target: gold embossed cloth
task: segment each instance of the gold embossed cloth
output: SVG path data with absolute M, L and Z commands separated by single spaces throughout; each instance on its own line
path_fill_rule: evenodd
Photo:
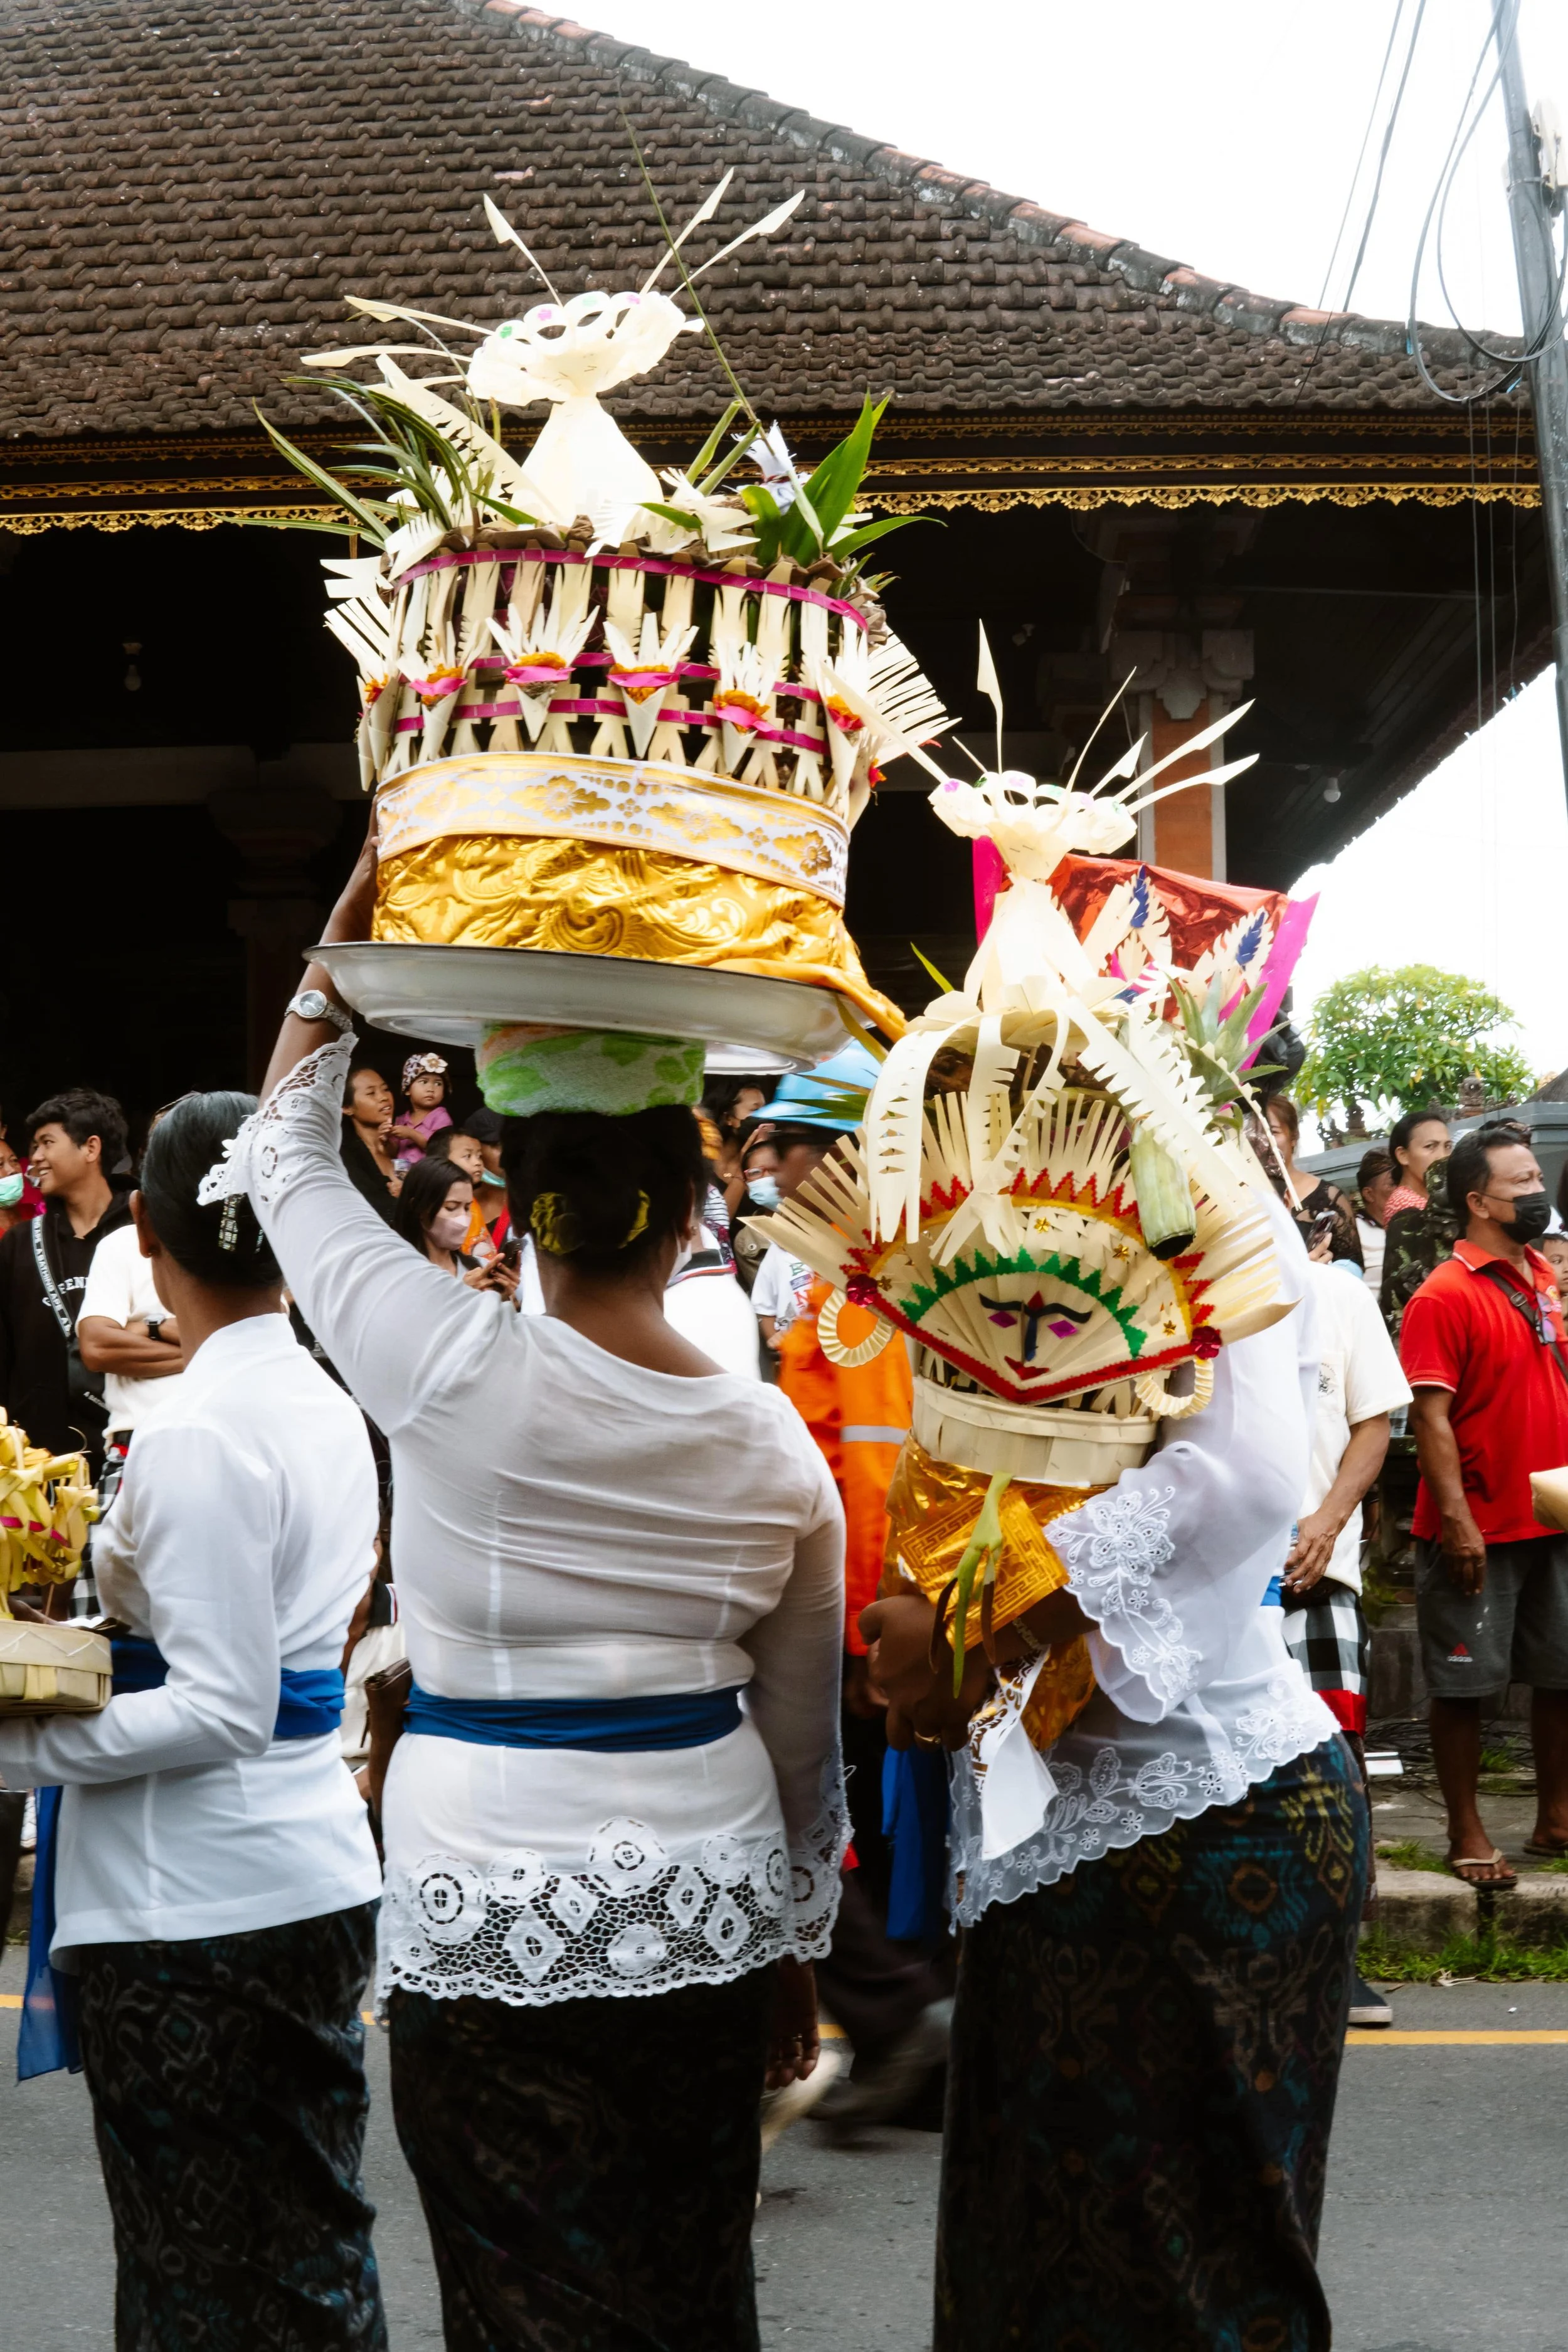
M 926 1598 L 939 1602 L 950 1585 L 978 1520 L 990 1482 L 988 1476 L 931 1456 L 911 1435 L 904 1444 L 888 1496 L 889 1532 L 882 1594 L 908 1590 L 907 1570 Z M 994 1593 L 994 1623 L 1000 1630 L 1068 1581 L 1068 1570 L 1044 1533 L 1052 1519 L 1081 1506 L 1099 1488 L 1064 1487 L 1017 1480 L 1007 1486 L 999 1507 L 1005 1547 Z M 1095 1686 L 1088 1641 L 1082 1638 L 1054 1647 L 1041 1670 L 1024 1717 L 1025 1728 L 1037 1748 L 1047 1748 L 1089 1702 Z M 981 1638 L 981 1590 L 977 1581 L 966 1620 L 965 1645 L 978 1645 Z
M 641 959 L 781 978 L 837 989 L 865 1017 L 897 1037 L 904 1026 L 899 1010 L 869 984 L 837 906 L 810 891 L 658 850 L 606 846 L 584 841 L 514 835 L 450 835 L 381 859 L 373 936 L 378 940 L 545 950 Z

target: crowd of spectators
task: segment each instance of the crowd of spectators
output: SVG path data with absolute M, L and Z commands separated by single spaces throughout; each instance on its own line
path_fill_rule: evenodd
M 1288 1635 L 1310 1673 L 1342 1671 L 1346 1692 L 1366 1688 L 1366 1621 L 1342 1599 L 1335 1625 L 1311 1629 L 1289 1612 L 1301 1588 L 1300 1563 L 1322 1549 L 1331 1520 L 1358 1487 L 1367 1497 L 1364 1529 L 1347 1519 L 1323 1573 L 1348 1585 L 1353 1538 L 1378 1532 L 1378 1553 L 1397 1578 L 1410 1573 L 1436 1769 L 1447 1814 L 1448 1869 L 1469 1885 L 1506 1891 L 1518 1876 L 1486 1828 L 1479 1805 L 1483 1724 L 1501 1713 L 1510 1685 L 1529 1690 L 1538 1813 L 1524 1851 L 1545 1862 L 1568 1856 L 1568 1539 L 1535 1516 L 1531 1475 L 1568 1465 L 1568 1345 L 1560 1286 L 1568 1280 L 1568 1169 L 1552 1202 L 1525 1123 L 1496 1117 L 1455 1136 L 1436 1106 L 1410 1110 L 1359 1164 L 1354 1202 L 1295 1168 L 1296 1113 L 1282 1097 L 1269 1105 L 1269 1118 L 1315 1256 L 1351 1259 L 1342 1230 L 1321 1235 L 1325 1206 L 1353 1225 L 1355 1255 L 1380 1316 L 1347 1318 L 1348 1294 L 1325 1286 L 1319 1297 L 1324 1333 L 1316 1486 L 1337 1447 L 1342 1466 L 1327 1502 L 1312 1498 L 1284 1583 Z M 1379 1496 L 1375 1483 L 1393 1433 L 1408 1441 L 1418 1479 L 1412 1507 L 1405 1474 Z M 1345 1702 L 1330 1701 L 1350 1728 Z
M 1437 1770 L 1448 1814 L 1450 1869 L 1475 1885 L 1506 1886 L 1514 1879 L 1478 1811 L 1480 1723 L 1510 1681 L 1530 1685 L 1541 1801 L 1531 1848 L 1544 1857 L 1568 1854 L 1568 1542 L 1534 1521 L 1529 1474 L 1568 1465 L 1568 1366 L 1558 1280 L 1568 1280 L 1568 1231 L 1547 1195 L 1527 1128 L 1495 1119 L 1454 1139 L 1441 1111 L 1413 1111 L 1360 1160 L 1353 1194 L 1300 1165 L 1300 1119 L 1293 1101 L 1276 1093 L 1253 1139 L 1301 1230 L 1321 1338 L 1318 1418 L 1309 1489 L 1271 1599 L 1284 1610 L 1286 1642 L 1354 1743 L 1366 1732 L 1371 1635 L 1362 1601 L 1363 1560 L 1385 1502 L 1382 1476 L 1393 1436 L 1411 1438 L 1421 1479 L 1412 1517 L 1383 1528 L 1382 1555 L 1413 1546 L 1416 1615 Z M 178 1392 L 184 1360 L 178 1324 L 161 1304 L 128 1214 L 133 1167 L 124 1114 L 110 1096 L 73 1087 L 36 1106 L 14 1143 L 0 1124 L 0 1401 L 37 1444 L 83 1451 L 108 1502 L 136 1437 Z M 776 1381 L 787 1359 L 813 1429 L 820 1284 L 805 1265 L 750 1228 L 806 1182 L 848 1118 L 760 1075 L 715 1078 L 698 1114 L 710 1181 L 701 1221 L 666 1291 L 668 1318 L 727 1368 Z M 342 1157 L 353 1183 L 404 1240 L 446 1275 L 536 1313 L 543 1307 L 530 1234 L 510 1232 L 499 1118 L 485 1108 L 454 1118 L 444 1058 L 422 1053 L 401 1070 L 401 1106 L 385 1073 L 366 1059 L 352 1070 L 342 1111 Z M 896 1452 L 895 1404 L 867 1408 L 866 1434 Z M 820 1436 L 841 1484 L 860 1468 L 825 1422 Z M 1363 1986 L 1357 2017 L 1373 2023 L 1387 2011 Z M 396 1644 L 386 1611 L 381 1646 Z

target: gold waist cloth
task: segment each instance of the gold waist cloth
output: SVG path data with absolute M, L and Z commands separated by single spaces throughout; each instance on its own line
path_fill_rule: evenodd
M 936 1602 L 951 1583 L 978 1520 L 990 1483 L 989 1476 L 931 1456 L 911 1435 L 902 1448 L 888 1496 L 889 1534 L 881 1591 L 884 1595 L 908 1590 L 907 1569 L 926 1598 Z M 993 1595 L 994 1625 L 999 1631 L 1068 1582 L 1068 1570 L 1043 1531 L 1051 1522 L 1105 1488 L 1064 1487 L 1015 1479 L 1004 1492 L 999 1512 L 1005 1545 Z M 1080 1636 L 1066 1645 L 1053 1645 L 1035 1685 L 1024 1719 L 1026 1730 L 1037 1748 L 1049 1748 L 1087 1704 L 1096 1687 L 1087 1639 Z M 965 1623 L 965 1647 L 978 1647 L 981 1638 L 981 1588 L 977 1580 Z
M 837 990 L 859 1014 L 896 1039 L 905 1025 L 898 1008 L 869 985 L 839 911 L 813 893 L 660 851 L 609 847 L 555 837 L 453 835 L 384 860 L 378 870 L 374 937 L 379 941 L 505 948 L 624 957 L 786 979 Z

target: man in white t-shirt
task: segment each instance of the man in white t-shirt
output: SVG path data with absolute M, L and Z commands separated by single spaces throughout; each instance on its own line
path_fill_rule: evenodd
M 1350 1263 L 1309 1265 L 1317 1308 L 1321 1353 L 1317 1409 L 1307 1493 L 1282 1579 L 1284 1637 L 1311 1685 L 1336 1717 L 1361 1763 L 1363 1785 L 1370 1633 L 1362 1605 L 1361 1506 L 1382 1467 L 1389 1443 L 1391 1413 L 1410 1402 L 1411 1391 L 1373 1295 Z M 1386 2002 L 1357 1976 L 1351 2019 L 1360 2024 L 1389 2024 L 1393 2017 Z M 1369 1877 L 1369 1906 L 1375 1879 Z
M 776 1244 L 770 1244 L 758 1267 L 751 1293 L 751 1306 L 760 1323 L 764 1343 L 776 1353 L 784 1334 L 799 1316 L 807 1311 L 813 1277 L 812 1270 Z
M 685 1255 L 679 1258 L 666 1286 L 665 1311 L 668 1323 L 725 1370 L 749 1380 L 760 1379 L 756 1326 L 748 1298 L 736 1276 L 729 1218 L 721 1191 L 710 1182 L 702 1219 Z
M 78 1342 L 84 1367 L 102 1374 L 107 1412 L 104 1472 L 100 1488 L 100 1508 L 106 1508 L 118 1486 L 132 1435 L 158 1413 L 178 1391 L 184 1360 L 178 1328 L 159 1298 L 153 1280 L 151 1261 L 142 1255 L 135 1227 L 128 1224 L 106 1235 L 95 1252 L 83 1291 L 78 1322 Z

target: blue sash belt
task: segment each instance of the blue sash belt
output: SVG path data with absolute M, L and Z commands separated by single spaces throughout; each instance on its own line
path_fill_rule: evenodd
M 702 1747 L 730 1735 L 742 1722 L 738 1686 L 706 1693 L 627 1698 L 485 1700 L 447 1698 L 413 1685 L 407 1702 L 404 1727 L 409 1732 L 489 1746 L 567 1748 L 606 1753 L 658 1752 Z
M 48 1958 L 57 1921 L 55 1880 L 61 1790 L 56 1786 L 36 1791 L 37 1841 L 26 1981 L 16 2053 L 17 2081 L 64 2068 L 81 2071 L 75 1978 L 54 1970 Z M 344 1683 L 341 1671 L 334 1669 L 282 1669 L 274 1738 L 287 1741 L 318 1738 L 337 1730 L 344 1706 Z M 169 1673 L 166 1662 L 151 1639 L 118 1634 L 111 1639 L 114 1696 L 162 1687 Z

